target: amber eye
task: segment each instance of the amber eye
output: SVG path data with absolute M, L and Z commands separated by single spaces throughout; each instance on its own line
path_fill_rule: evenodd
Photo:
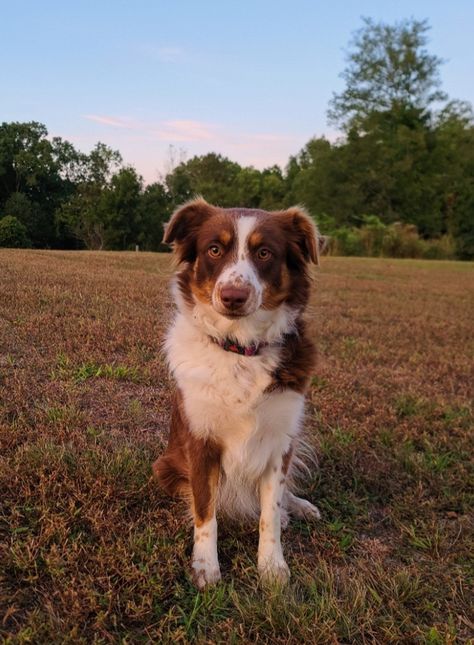
M 222 256 L 223 252 L 222 248 L 218 245 L 217 244 L 213 244 L 211 245 L 210 245 L 207 251 L 208 254 L 211 258 L 216 259 Z
M 269 260 L 272 256 L 272 254 L 270 250 L 266 248 L 263 247 L 258 250 L 257 254 L 257 258 L 260 260 L 265 261 Z

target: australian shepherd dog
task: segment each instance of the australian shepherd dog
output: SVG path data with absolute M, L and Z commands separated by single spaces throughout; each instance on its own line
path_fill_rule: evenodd
M 280 534 L 290 515 L 311 519 L 320 517 L 318 509 L 292 491 L 292 470 L 297 463 L 305 395 L 314 362 L 314 347 L 306 333 L 303 315 L 310 293 L 310 262 L 318 264 L 320 239 L 314 221 L 299 207 L 273 212 L 254 209 L 216 207 L 199 198 L 177 209 L 166 227 L 164 242 L 172 245 L 179 265 L 173 288 L 177 311 L 165 341 L 166 354 L 176 385 L 172 406 L 170 435 L 166 451 L 153 465 L 154 475 L 169 494 L 183 496 L 188 501 L 194 524 L 194 544 L 191 568 L 193 581 L 200 588 L 218 581 L 221 575 L 218 559 L 216 514 L 259 519 L 258 571 L 264 580 L 286 581 L 290 574 L 282 552 Z

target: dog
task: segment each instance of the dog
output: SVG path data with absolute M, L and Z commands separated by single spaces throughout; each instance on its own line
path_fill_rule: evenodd
M 263 580 L 285 583 L 290 575 L 282 550 L 280 535 L 289 515 L 309 519 L 320 518 L 317 507 L 292 493 L 292 471 L 298 460 L 305 394 L 313 368 L 315 349 L 305 330 L 303 315 L 310 293 L 310 263 L 318 264 L 321 239 L 312 218 L 300 206 L 274 212 L 253 209 L 216 207 L 199 198 L 185 204 L 174 213 L 165 229 L 164 243 L 172 245 L 179 267 L 172 289 L 178 310 L 165 339 L 165 349 L 170 369 L 177 385 L 172 406 L 169 440 L 166 451 L 153 465 L 154 476 L 168 494 L 186 497 L 194 523 L 194 543 L 191 568 L 192 578 L 198 589 L 217 582 L 221 577 L 217 551 L 217 511 L 233 518 L 259 518 L 258 570 Z

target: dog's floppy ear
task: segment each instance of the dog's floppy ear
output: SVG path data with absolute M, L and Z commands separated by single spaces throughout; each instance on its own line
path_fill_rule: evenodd
M 204 199 L 199 197 L 188 202 L 183 205 L 174 212 L 170 220 L 165 226 L 165 230 L 163 239 L 163 243 L 173 245 L 174 250 L 176 250 L 180 262 L 193 262 L 196 256 L 196 236 L 200 226 L 212 213 L 213 207 L 207 203 Z
M 319 256 L 326 244 L 326 238 L 320 235 L 316 225 L 314 221 L 304 208 L 297 206 L 284 211 L 284 214 L 291 222 L 294 238 L 305 261 L 311 261 L 319 266 Z

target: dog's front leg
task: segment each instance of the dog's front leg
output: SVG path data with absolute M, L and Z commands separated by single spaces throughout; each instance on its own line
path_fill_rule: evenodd
M 210 442 L 196 441 L 190 450 L 190 479 L 192 498 L 192 507 L 194 523 L 194 543 L 192 559 L 192 578 L 197 587 L 201 589 L 207 585 L 218 582 L 221 577 L 217 552 L 217 536 L 216 501 L 220 470 L 220 451 L 216 445 Z
M 258 563 L 259 572 L 263 580 L 285 583 L 289 579 L 290 573 L 284 558 L 281 545 L 281 506 L 286 477 L 284 457 L 277 460 L 273 460 L 269 463 L 260 480 L 260 500 L 261 510 L 259 530 Z

